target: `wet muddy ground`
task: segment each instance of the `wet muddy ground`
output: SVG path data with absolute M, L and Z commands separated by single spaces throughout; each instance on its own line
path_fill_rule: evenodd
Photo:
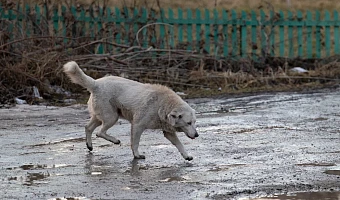
M 277 199 L 340 199 L 340 133 L 339 118 L 340 92 L 336 90 L 323 90 L 306 93 L 276 93 L 247 96 L 226 97 L 215 99 L 194 99 L 188 101 L 197 111 L 197 124 L 200 137 L 192 141 L 180 132 L 180 138 L 190 155 L 194 157 L 193 161 L 185 161 L 179 153 L 159 131 L 148 131 L 141 136 L 140 151 L 146 156 L 146 160 L 133 160 L 130 148 L 129 124 L 122 120 L 107 132 L 122 140 L 122 145 L 115 145 L 94 136 L 92 154 L 87 149 L 85 143 L 84 125 L 89 120 L 85 105 L 75 105 L 63 107 L 21 105 L 10 109 L 0 109 L 0 199 L 79 199 L 83 200 L 106 199 Z

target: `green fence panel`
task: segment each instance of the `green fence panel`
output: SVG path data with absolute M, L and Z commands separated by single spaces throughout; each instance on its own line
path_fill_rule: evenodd
M 34 5 L 18 5 L 12 9 L 0 6 L 0 16 L 3 21 L 4 31 L 11 33 L 18 31 L 28 37 L 33 37 L 45 34 L 61 37 L 64 44 L 70 44 L 70 38 L 78 39 L 82 37 L 97 42 L 92 53 L 119 53 L 122 49 L 111 43 L 123 44 L 132 46 L 139 45 L 145 48 L 153 44 L 157 48 L 175 48 L 192 50 L 213 55 L 237 58 L 244 57 L 249 57 L 255 60 L 260 56 L 268 56 L 316 58 L 327 57 L 336 54 L 340 54 L 340 19 L 337 11 L 330 12 L 308 11 L 304 12 L 298 11 L 277 12 L 253 11 L 248 12 L 244 11 L 208 10 L 187 10 L 176 9 L 176 16 L 172 9 L 155 11 L 142 8 L 138 9 L 122 8 L 105 9 L 91 6 L 86 10 L 82 8 L 60 6 L 54 7 L 50 10 L 46 6 Z M 9 34 L 14 41 L 16 34 Z M 74 20 L 70 21 L 73 14 Z M 160 24 L 150 25 L 157 22 Z

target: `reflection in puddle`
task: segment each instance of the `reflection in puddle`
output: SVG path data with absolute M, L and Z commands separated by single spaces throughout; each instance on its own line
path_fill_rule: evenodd
M 287 194 L 282 195 L 278 195 L 271 197 L 266 197 L 254 199 L 255 200 L 340 200 L 340 192 L 302 192 L 304 193 L 299 193 L 287 195 Z

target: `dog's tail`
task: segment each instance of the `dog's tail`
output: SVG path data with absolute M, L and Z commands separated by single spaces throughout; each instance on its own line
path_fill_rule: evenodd
M 91 77 L 87 75 L 83 72 L 75 61 L 70 61 L 63 66 L 64 71 L 69 78 L 70 78 L 72 82 L 80 85 L 85 88 L 91 92 L 94 90 L 95 86 L 95 80 Z

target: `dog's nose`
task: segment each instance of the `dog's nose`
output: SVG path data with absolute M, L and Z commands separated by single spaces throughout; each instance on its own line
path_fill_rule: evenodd
M 195 137 L 198 137 L 199 136 L 197 132 L 195 133 Z

